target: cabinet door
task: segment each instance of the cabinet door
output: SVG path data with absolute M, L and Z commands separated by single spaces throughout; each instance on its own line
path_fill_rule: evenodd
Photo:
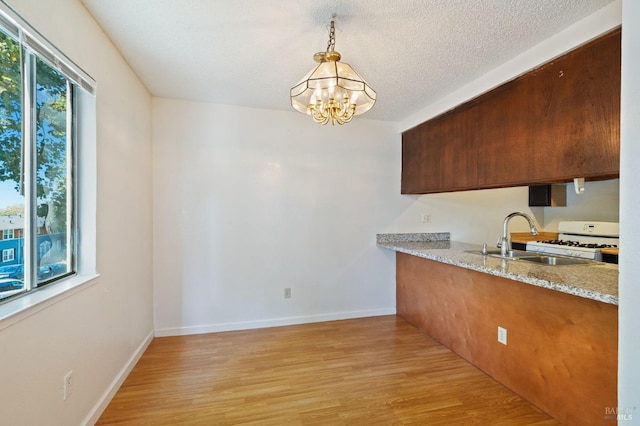
M 551 182 L 565 182 L 577 177 L 601 179 L 619 175 L 620 62 L 620 31 L 616 31 L 576 49 L 496 89 L 481 97 L 481 123 L 478 129 L 482 139 L 478 145 L 478 186 L 483 187 L 512 186 Z
M 488 188 L 513 186 L 536 179 L 532 168 L 532 164 L 536 164 L 534 135 L 531 131 L 531 121 L 528 114 L 535 109 L 534 100 L 530 95 L 530 91 L 526 81 L 517 79 L 495 89 L 480 98 L 478 103 L 477 144 L 476 158 L 478 174 L 478 188 Z
M 534 152 L 533 177 L 538 177 L 537 181 L 567 181 L 575 177 L 598 178 L 618 177 L 619 170 L 621 49 L 619 31 L 604 36 L 553 61 L 533 72 L 527 83 L 536 107 L 532 114 L 531 131 L 534 135 Z
M 422 146 L 421 132 L 419 126 L 402 133 L 402 163 L 401 186 L 401 193 L 406 194 L 410 194 L 423 193 L 428 186 L 425 183 L 426 178 L 423 178 L 423 152 L 427 150 Z
M 449 112 L 404 133 L 402 141 L 402 193 L 409 194 L 462 190 L 475 188 L 477 184 L 475 150 L 475 139 L 473 135 L 473 129 L 477 122 L 477 111 L 473 104 L 469 104 L 462 110 L 457 110 L 450 113 L 455 115 L 454 120 L 449 116 Z

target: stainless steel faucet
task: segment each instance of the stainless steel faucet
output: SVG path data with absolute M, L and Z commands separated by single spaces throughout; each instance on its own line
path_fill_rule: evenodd
M 498 242 L 497 247 L 501 249 L 501 256 L 508 257 L 512 249 L 511 247 L 511 243 L 508 232 L 508 224 L 510 220 L 514 217 L 519 216 L 524 217 L 528 222 L 530 227 L 530 231 L 532 235 L 538 235 L 538 231 L 535 226 L 533 219 L 528 215 L 524 213 L 520 212 L 514 212 L 506 216 L 503 225 L 503 232 L 501 237 Z

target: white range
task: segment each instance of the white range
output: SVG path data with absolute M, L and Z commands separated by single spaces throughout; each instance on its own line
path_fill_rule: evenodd
M 584 258 L 593 260 L 602 261 L 602 256 L 601 249 L 606 248 L 617 248 L 619 243 L 619 223 L 615 222 L 597 222 L 575 221 L 559 222 L 558 233 L 559 233 L 558 240 L 533 241 L 527 243 L 526 250 L 540 253 Z

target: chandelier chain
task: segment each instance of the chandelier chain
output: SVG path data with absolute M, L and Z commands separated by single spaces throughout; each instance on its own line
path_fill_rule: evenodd
M 334 22 L 333 18 L 330 22 L 329 36 L 329 40 L 327 46 L 327 52 L 330 52 L 335 50 L 335 29 Z

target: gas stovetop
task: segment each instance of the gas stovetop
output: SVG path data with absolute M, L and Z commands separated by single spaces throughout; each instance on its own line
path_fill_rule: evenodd
M 547 240 L 543 241 L 535 241 L 541 243 L 564 246 L 572 247 L 591 248 L 595 249 L 610 248 L 617 248 L 617 244 L 613 244 L 593 243 L 595 242 L 589 243 L 582 243 L 578 241 L 556 240 Z
M 573 222 L 560 222 L 558 227 L 559 239 L 555 240 L 535 241 L 527 243 L 526 250 L 542 253 L 577 257 L 591 259 L 601 261 L 602 257 L 601 249 L 608 248 L 617 248 L 619 241 L 619 224 L 611 222 L 592 222 L 577 221 Z

